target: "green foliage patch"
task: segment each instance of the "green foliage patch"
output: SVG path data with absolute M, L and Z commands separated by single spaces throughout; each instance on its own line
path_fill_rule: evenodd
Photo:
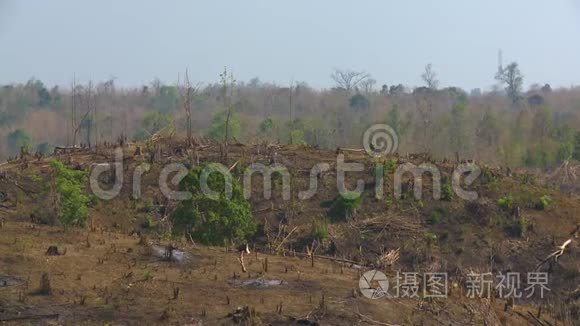
M 312 221 L 311 232 L 311 238 L 319 241 L 322 241 L 328 238 L 328 222 L 326 218 L 324 217 L 319 217 L 321 218 L 317 218 Z
M 513 207 L 513 197 L 510 195 L 508 195 L 498 199 L 497 203 L 499 207 L 505 211 L 512 211 Z
M 545 210 L 549 208 L 552 204 L 552 198 L 549 196 L 547 195 L 543 195 L 545 196 L 540 197 L 535 206 L 537 210 Z
M 356 214 L 356 210 L 360 207 L 362 200 L 362 195 L 355 191 L 350 191 L 343 194 L 339 194 L 335 199 L 331 205 L 329 214 L 336 219 L 344 219 L 348 218 L 354 214 Z
M 58 195 L 57 208 L 59 221 L 64 225 L 84 226 L 87 218 L 89 198 L 84 193 L 83 189 L 87 179 L 87 172 L 68 169 L 62 162 L 54 160 L 50 162 L 56 174 L 55 179 L 55 188 Z
M 256 232 L 256 227 L 249 202 L 244 198 L 241 184 L 236 179 L 231 178 L 232 188 L 231 198 L 227 198 L 225 185 L 226 179 L 222 174 L 228 172 L 222 165 L 210 164 L 192 169 L 187 176 L 183 178 L 179 185 L 180 191 L 189 191 L 192 195 L 191 199 L 182 201 L 171 217 L 175 233 L 189 234 L 199 242 L 210 245 L 223 245 L 225 241 L 232 241 L 241 240 L 251 236 Z M 207 168 L 210 172 L 206 182 L 210 189 L 217 192 L 218 196 L 214 197 L 203 194 L 201 190 L 201 176 L 204 168 Z

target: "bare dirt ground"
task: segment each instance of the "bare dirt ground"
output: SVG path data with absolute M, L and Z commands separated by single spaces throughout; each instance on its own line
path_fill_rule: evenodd
M 7 222 L 3 228 L 0 243 L 2 262 L 0 274 L 13 276 L 23 281 L 23 285 L 2 287 L 0 320 L 9 324 L 33 324 L 42 322 L 48 324 L 127 325 L 160 324 L 193 325 L 225 325 L 234 324 L 233 312 L 239 307 L 249 306 L 256 311 L 255 321 L 278 325 L 300 324 L 298 320 L 316 320 L 325 325 L 379 324 L 378 321 L 389 321 L 394 324 L 445 324 L 452 320 L 457 324 L 464 324 L 484 319 L 488 313 L 492 313 L 505 323 L 526 325 L 529 321 L 512 312 L 504 313 L 502 301 L 463 300 L 459 291 L 446 300 L 430 301 L 407 299 L 384 299 L 372 300 L 362 297 L 358 292 L 359 270 L 317 258 L 312 268 L 310 259 L 254 254 L 247 258 L 248 273 L 241 273 L 235 252 L 226 253 L 224 248 L 195 247 L 184 242 L 179 246 L 192 257 L 185 263 L 167 261 L 153 255 L 149 246 L 140 244 L 139 238 L 106 231 L 67 230 L 21 222 Z M 263 287 L 245 286 L 243 282 L 251 279 L 281 280 L 283 284 Z M 49 273 L 51 293 L 47 295 L 38 294 L 42 273 Z M 60 256 L 45 256 L 46 249 L 55 244 L 64 254 Z M 516 306 L 515 311 L 526 315 L 530 308 Z M 267 259 L 268 271 L 263 270 Z

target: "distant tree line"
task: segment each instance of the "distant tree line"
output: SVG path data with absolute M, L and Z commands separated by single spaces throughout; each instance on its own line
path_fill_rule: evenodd
M 516 62 L 498 69 L 495 78 L 497 85 L 492 91 L 484 92 L 478 89 L 467 91 L 457 87 L 442 87 L 434 65 L 428 64 L 420 75 L 425 85 L 411 89 L 401 84 L 379 84 L 368 73 L 350 70 L 336 70 L 329 76 L 336 86 L 330 89 L 315 89 L 302 82 L 290 82 L 287 86 L 265 83 L 256 78 L 246 82 L 238 82 L 226 69 L 217 82 L 193 88 L 179 84 L 164 84 L 158 80 L 138 88 L 118 88 L 113 79 L 100 83 L 73 84 L 70 88 L 46 87 L 41 81 L 33 79 L 25 83 L 0 86 L 0 159 L 16 156 L 24 146 L 30 151 L 49 152 L 56 145 L 76 145 L 118 140 L 120 136 L 142 141 L 171 124 L 185 137 L 190 119 L 193 136 L 204 136 L 227 142 L 277 142 L 334 149 L 338 146 L 362 147 L 361 141 L 364 131 L 373 123 L 389 123 L 400 136 L 399 152 L 429 152 L 436 157 L 459 157 L 508 166 L 549 167 L 566 160 L 580 159 L 580 88 L 552 89 L 549 84 L 534 85 L 524 92 L 524 76 Z M 190 107 L 191 113 L 189 117 L 184 107 Z M 183 94 L 188 94 L 187 104 Z

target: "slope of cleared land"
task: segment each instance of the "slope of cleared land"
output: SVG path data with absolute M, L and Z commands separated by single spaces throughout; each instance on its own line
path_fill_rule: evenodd
M 114 200 L 92 200 L 86 229 L 45 225 L 52 211 L 51 186 L 54 176 L 48 160 L 59 159 L 72 168 L 90 170 L 95 163 L 112 162 L 113 148 L 101 148 L 97 151 L 81 150 L 48 158 L 26 160 L 3 165 L 0 177 L 2 227 L 0 231 L 0 321 L 9 324 L 126 324 L 227 325 L 235 323 L 285 325 L 301 324 L 344 325 L 362 324 L 377 325 L 497 324 L 512 325 L 571 323 L 578 319 L 580 262 L 574 231 L 578 232 L 580 204 L 578 198 L 547 186 L 533 173 L 484 167 L 482 175 L 470 188 L 478 192 L 479 200 L 470 203 L 456 197 L 445 200 L 433 200 L 431 177 L 423 179 L 424 192 L 421 200 L 412 199 L 412 181 L 408 175 L 403 180 L 403 199 L 397 200 L 388 195 L 381 199 L 375 199 L 373 168 L 378 161 L 356 151 L 343 151 L 346 161 L 364 163 L 365 171 L 347 174 L 348 189 L 354 189 L 357 179 L 365 180 L 367 187 L 356 213 L 346 219 L 334 216 L 331 205 L 338 194 L 336 187 L 336 152 L 296 146 L 231 145 L 227 160 L 220 155 L 220 146 L 208 143 L 188 149 L 176 140 L 160 146 L 150 171 L 143 175 L 142 198 L 131 199 L 133 173 L 136 167 L 150 160 L 149 153 L 136 154 L 136 144 L 124 147 L 123 190 Z M 233 176 L 240 179 L 249 163 L 269 164 L 273 161 L 288 167 L 292 181 L 292 201 L 283 201 L 279 182 L 275 181 L 272 199 L 264 200 L 261 176 L 253 177 L 251 204 L 259 231 L 251 242 L 252 253 L 245 258 L 247 273 L 242 272 L 235 249 L 202 246 L 185 237 L 172 237 L 167 216 L 178 203 L 169 201 L 161 194 L 158 184 L 160 170 L 167 162 L 183 162 L 189 166 L 206 162 L 220 162 L 231 168 Z M 493 293 L 489 298 L 467 298 L 467 275 L 474 272 L 483 273 L 531 272 L 549 254 L 568 239 L 574 240 L 562 256 L 541 266 L 539 270 L 549 272 L 549 291 L 544 299 L 537 297 L 516 299 L 514 303 Z M 361 273 L 374 268 L 380 269 L 392 278 L 399 272 L 447 272 L 449 279 L 449 298 L 386 298 L 374 300 L 363 297 L 358 289 Z M 308 200 L 296 200 L 297 191 L 308 189 L 310 170 L 317 163 L 328 163 L 331 167 L 319 180 L 319 191 Z M 397 164 L 431 162 L 439 167 L 444 184 L 449 183 L 455 164 L 432 161 L 426 154 L 398 158 Z M 306 253 L 313 240 L 313 221 L 328 219 L 327 231 L 312 260 Z M 381 266 L 376 262 L 382 253 L 398 249 L 400 257 L 392 266 Z M 384 193 L 393 193 L 393 173 L 386 173 Z M 537 202 L 546 195 L 552 200 L 548 208 L 538 210 Z M 497 201 L 512 197 L 511 209 L 501 208 Z M 172 259 L 166 259 L 165 248 L 170 245 L 177 248 Z M 50 246 L 56 246 L 58 255 L 46 255 Z M 41 287 L 43 275 L 51 287 Z M 527 285 L 522 275 L 522 290 Z

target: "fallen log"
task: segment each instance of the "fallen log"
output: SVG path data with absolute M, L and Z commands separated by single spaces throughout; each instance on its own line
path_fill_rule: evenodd
M 31 320 L 48 319 L 57 319 L 59 318 L 59 314 L 41 314 L 43 315 L 39 315 L 19 316 L 3 318 L 0 318 L 0 322 L 6 322 L 24 320 L 28 320 L 33 319 Z
M 341 146 L 340 151 L 344 152 L 348 152 L 361 153 L 365 152 L 365 149 L 359 149 L 343 148 Z
M 340 263 L 349 264 L 354 268 L 372 267 L 372 266 L 358 262 L 342 258 L 326 256 L 322 255 L 314 255 L 314 258 L 316 258 L 328 260 Z M 294 254 L 298 257 L 307 258 L 311 258 L 312 256 L 308 254 L 299 252 L 297 252 Z

